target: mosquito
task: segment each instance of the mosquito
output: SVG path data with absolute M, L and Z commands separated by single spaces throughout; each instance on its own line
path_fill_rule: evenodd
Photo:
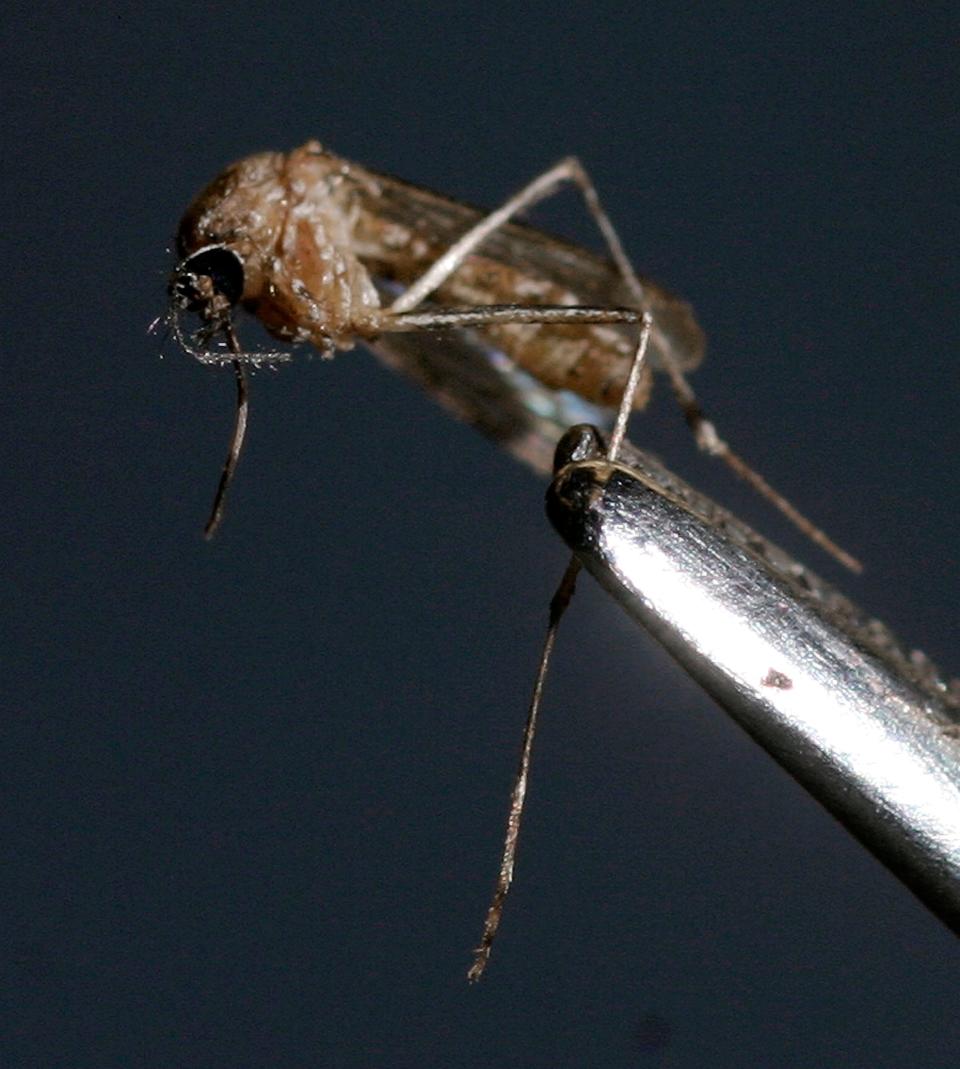
M 179 263 L 170 279 L 168 324 L 182 348 L 203 364 L 233 367 L 236 384 L 236 413 L 228 453 L 204 532 L 210 539 L 223 521 L 226 496 L 241 454 L 250 409 L 247 368 L 289 361 L 289 350 L 245 350 L 236 332 L 235 315 L 240 307 L 258 318 L 273 336 L 287 343 L 311 343 L 327 358 L 362 341 L 387 363 L 414 376 L 444 405 L 539 471 L 549 472 L 555 440 L 572 422 L 610 424 L 609 410 L 620 405 L 607 456 L 617 455 L 630 411 L 647 406 L 655 370 L 664 373 L 700 450 L 723 461 L 818 545 L 855 572 L 861 565 L 815 526 L 731 449 L 706 417 L 686 376 L 702 361 L 706 340 L 689 304 L 635 271 L 587 173 L 576 157 L 563 158 L 489 213 L 344 160 L 313 141 L 288 153 L 260 152 L 231 165 L 193 200 L 176 234 Z M 572 561 L 551 603 L 550 622 L 528 716 L 497 888 L 469 977 L 477 980 L 485 967 L 511 879 L 537 709 L 559 619 L 572 594 L 578 566 Z M 517 222 L 518 217 L 565 186 L 577 189 L 606 246 L 606 259 Z M 196 329 L 184 326 L 187 315 L 196 317 Z

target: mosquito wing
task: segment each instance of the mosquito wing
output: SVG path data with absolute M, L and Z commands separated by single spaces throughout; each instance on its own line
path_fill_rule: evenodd
M 524 370 L 488 333 L 462 330 L 439 335 L 411 334 L 382 335 L 371 347 L 383 362 L 411 376 L 446 407 L 538 471 L 550 473 L 555 442 L 573 423 L 588 422 L 603 428 L 612 424 L 612 412 L 563 389 L 551 389 Z M 523 224 L 509 224 L 495 232 L 437 294 L 437 303 L 568 303 L 599 306 L 631 306 L 636 303 L 613 264 L 594 253 Z M 385 304 L 395 298 L 457 239 L 487 214 L 479 209 L 389 176 L 368 172 L 351 164 L 349 171 L 358 210 L 354 236 L 358 252 L 377 282 Z M 649 350 L 653 367 L 662 364 L 660 353 L 666 350 L 683 371 L 693 370 L 702 360 L 706 341 L 689 304 L 649 279 L 642 278 L 646 309 L 655 319 Z M 636 344 L 636 329 L 607 326 L 602 329 L 621 335 L 622 355 L 629 361 Z
M 490 288 L 489 303 L 549 303 L 540 296 L 544 283 L 575 298 L 574 304 L 598 306 L 633 307 L 636 302 L 612 262 L 585 249 L 524 224 L 510 222 L 486 238 L 477 256 L 466 261 L 475 277 L 468 283 L 473 289 Z M 395 178 L 366 171 L 356 185 L 361 209 L 356 235 L 361 251 L 372 272 L 409 285 L 461 235 L 488 214 L 484 211 Z M 690 304 L 649 278 L 639 276 L 645 292 L 644 308 L 654 319 L 649 352 L 653 367 L 662 366 L 661 353 L 666 352 L 685 373 L 698 367 L 705 353 L 705 337 Z M 630 352 L 636 343 L 636 332 L 623 328 L 630 341 Z M 351 174 L 359 172 L 351 164 Z

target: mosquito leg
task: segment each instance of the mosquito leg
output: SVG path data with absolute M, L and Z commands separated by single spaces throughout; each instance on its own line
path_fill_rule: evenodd
M 836 544 L 823 530 L 816 526 L 738 455 L 729 446 L 718 434 L 714 424 L 706 418 L 694 392 L 682 372 L 669 358 L 662 361 L 671 383 L 675 397 L 700 449 L 708 455 L 719 458 L 739 477 L 746 481 L 751 487 L 797 527 L 802 533 L 841 564 L 856 574 L 862 571 L 862 563 Z
M 550 196 L 565 182 L 576 181 L 575 174 L 582 168 L 574 158 L 566 158 L 535 178 L 526 186 L 507 200 L 501 207 L 493 211 L 464 234 L 439 257 L 424 274 L 390 305 L 389 312 L 400 313 L 411 311 L 440 286 L 481 244 L 484 240 L 518 214 Z
M 644 320 L 644 313 L 629 308 L 556 305 L 509 305 L 439 308 L 422 312 L 384 313 L 378 326 L 381 333 L 480 327 L 507 324 L 560 324 L 564 325 L 610 323 L 639 323 Z
M 670 379 L 674 394 L 699 448 L 707 454 L 718 458 L 796 526 L 806 536 L 840 563 L 856 573 L 862 571 L 862 564 L 839 546 L 809 520 L 721 439 L 713 423 L 706 419 L 692 388 L 666 345 L 658 353 L 658 360 Z M 604 238 L 610 255 L 639 307 L 644 307 L 644 288 L 632 266 L 613 224 L 603 208 L 593 182 L 578 160 L 572 158 L 562 162 L 568 169 L 568 176 L 580 189 L 587 209 Z
M 576 157 L 568 157 L 549 168 L 463 235 L 387 309 L 387 316 L 410 312 L 443 283 L 487 237 L 519 213 L 552 195 L 565 183 L 573 183 L 581 193 L 587 210 L 603 237 L 609 253 L 639 309 L 646 308 L 644 288 L 632 265 L 615 228 L 604 208 L 590 176 Z M 771 486 L 720 438 L 713 423 L 706 419 L 686 378 L 667 346 L 660 346 L 657 358 L 671 380 L 674 393 L 701 450 L 722 460 L 810 539 L 855 573 L 862 570 L 860 563 L 838 546 Z M 542 320 L 546 322 L 559 322 L 563 320 Z
M 649 313 L 638 313 L 630 309 L 553 306 L 492 305 L 473 308 L 456 308 L 386 315 L 382 324 L 383 331 L 409 331 L 487 326 L 506 323 L 574 324 L 619 322 L 644 324 L 640 343 L 645 353 L 652 322 Z M 710 455 L 718 457 L 791 521 L 804 534 L 842 564 L 857 573 L 863 569 L 861 563 L 837 545 L 770 485 L 719 437 L 713 424 L 705 418 L 695 396 L 686 379 L 674 365 L 666 365 L 675 394 L 699 447 Z M 630 408 L 621 404 L 611 445 L 614 455 L 622 440 Z M 630 380 L 624 394 L 631 404 L 637 381 Z M 630 375 L 639 376 L 643 360 L 634 360 Z
M 574 595 L 576 579 L 581 567 L 576 557 L 572 557 L 551 600 L 548 625 L 523 735 L 520 758 L 511 797 L 502 857 L 495 890 L 486 915 L 481 941 L 474 953 L 474 960 L 467 974 L 469 982 L 477 982 L 484 972 L 501 919 L 505 902 L 511 886 L 522 817 L 528 782 L 532 749 L 544 685 L 561 617 Z
M 376 325 L 377 333 L 406 332 L 523 324 L 556 325 L 618 324 L 635 325 L 645 320 L 645 314 L 629 308 L 553 305 L 489 305 L 440 308 L 396 314 L 382 312 Z M 562 349 L 558 351 L 556 363 L 541 361 L 536 372 L 541 380 L 553 384 L 562 383 L 565 378 L 576 374 L 576 359 L 564 359 Z M 616 391 L 615 383 L 604 383 L 604 394 Z M 645 387 L 649 381 L 648 374 L 643 380 Z
M 625 436 L 628 419 L 633 408 L 634 398 L 640 381 L 640 377 L 646 355 L 652 328 L 652 316 L 646 311 L 642 316 L 640 333 L 636 352 L 625 387 L 607 449 L 607 460 L 612 463 L 616 461 Z
M 581 568 L 579 560 L 572 556 L 551 600 L 548 624 L 522 739 L 521 754 L 512 790 L 500 867 L 494 893 L 486 915 L 481 941 L 474 953 L 474 959 L 467 975 L 470 982 L 479 981 L 486 967 L 512 882 L 538 716 L 550 660 L 561 620 L 574 595 L 576 580 Z M 641 315 L 641 327 L 639 339 L 607 451 L 607 457 L 611 462 L 615 460 L 622 442 L 646 355 L 652 324 L 650 313 Z

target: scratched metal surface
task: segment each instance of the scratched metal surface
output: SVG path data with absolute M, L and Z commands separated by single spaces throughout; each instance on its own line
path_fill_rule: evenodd
M 164 254 L 185 203 L 225 162 L 260 148 L 289 148 L 314 137 L 369 166 L 488 206 L 571 150 L 587 162 L 638 266 L 693 302 L 709 340 L 695 383 L 729 441 L 869 567 L 861 581 L 845 577 L 694 450 L 662 390 L 630 435 L 956 675 L 957 242 L 955 16 L 933 7 L 907 13 L 771 8 L 748 17 L 608 4 L 586 16 L 535 3 L 506 15 L 429 4 L 368 11 L 334 1 L 305 15 L 303 5 L 232 6 L 228 18 L 191 4 L 127 17 L 93 8 L 12 15 L 2 69 L 8 141 L 23 148 L 6 163 L 8 261 L 3 384 L 3 689 L 10 995 L 1 1061 L 9 1066 L 402 1065 L 954 1065 L 960 1034 L 952 998 L 960 977 L 954 939 L 733 726 L 587 582 L 563 630 L 543 721 L 517 885 L 487 982 L 472 991 L 461 981 L 493 879 L 506 797 L 548 595 L 566 556 L 542 516 L 543 483 L 362 351 L 255 375 L 250 443 L 219 542 L 206 546 L 199 533 L 225 447 L 232 386 L 147 337 L 173 259 Z M 571 194 L 534 218 L 579 242 L 594 239 Z

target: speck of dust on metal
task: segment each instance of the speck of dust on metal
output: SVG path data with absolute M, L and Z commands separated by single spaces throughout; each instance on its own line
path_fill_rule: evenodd
M 855 572 L 861 565 L 811 523 L 730 448 L 704 414 L 686 377 L 702 361 L 706 341 L 689 304 L 635 271 L 584 167 L 573 157 L 558 162 L 489 213 L 344 160 L 313 141 L 289 153 L 262 152 L 229 166 L 192 201 L 176 233 L 179 261 L 170 280 L 167 325 L 183 349 L 203 364 L 234 369 L 237 396 L 234 430 L 204 535 L 211 538 L 223 520 L 226 496 L 241 454 L 250 409 L 247 369 L 291 360 L 289 350 L 247 351 L 238 338 L 234 314 L 243 307 L 284 343 L 312 343 L 326 358 L 361 341 L 387 364 L 412 376 L 442 404 L 539 472 L 550 473 L 555 444 L 571 424 L 587 422 L 609 429 L 613 405 L 620 404 L 606 459 L 616 459 L 630 411 L 646 407 L 656 371 L 664 374 L 700 449 L 725 463 L 818 545 Z M 574 557 L 555 595 L 517 773 L 497 887 L 469 976 L 474 981 L 483 973 L 510 884 L 537 710 L 557 624 L 570 597 L 579 565 Z M 577 189 L 606 246 L 606 259 L 516 221 L 516 217 L 565 186 Z M 785 681 L 772 677 L 769 686 L 784 687 Z

